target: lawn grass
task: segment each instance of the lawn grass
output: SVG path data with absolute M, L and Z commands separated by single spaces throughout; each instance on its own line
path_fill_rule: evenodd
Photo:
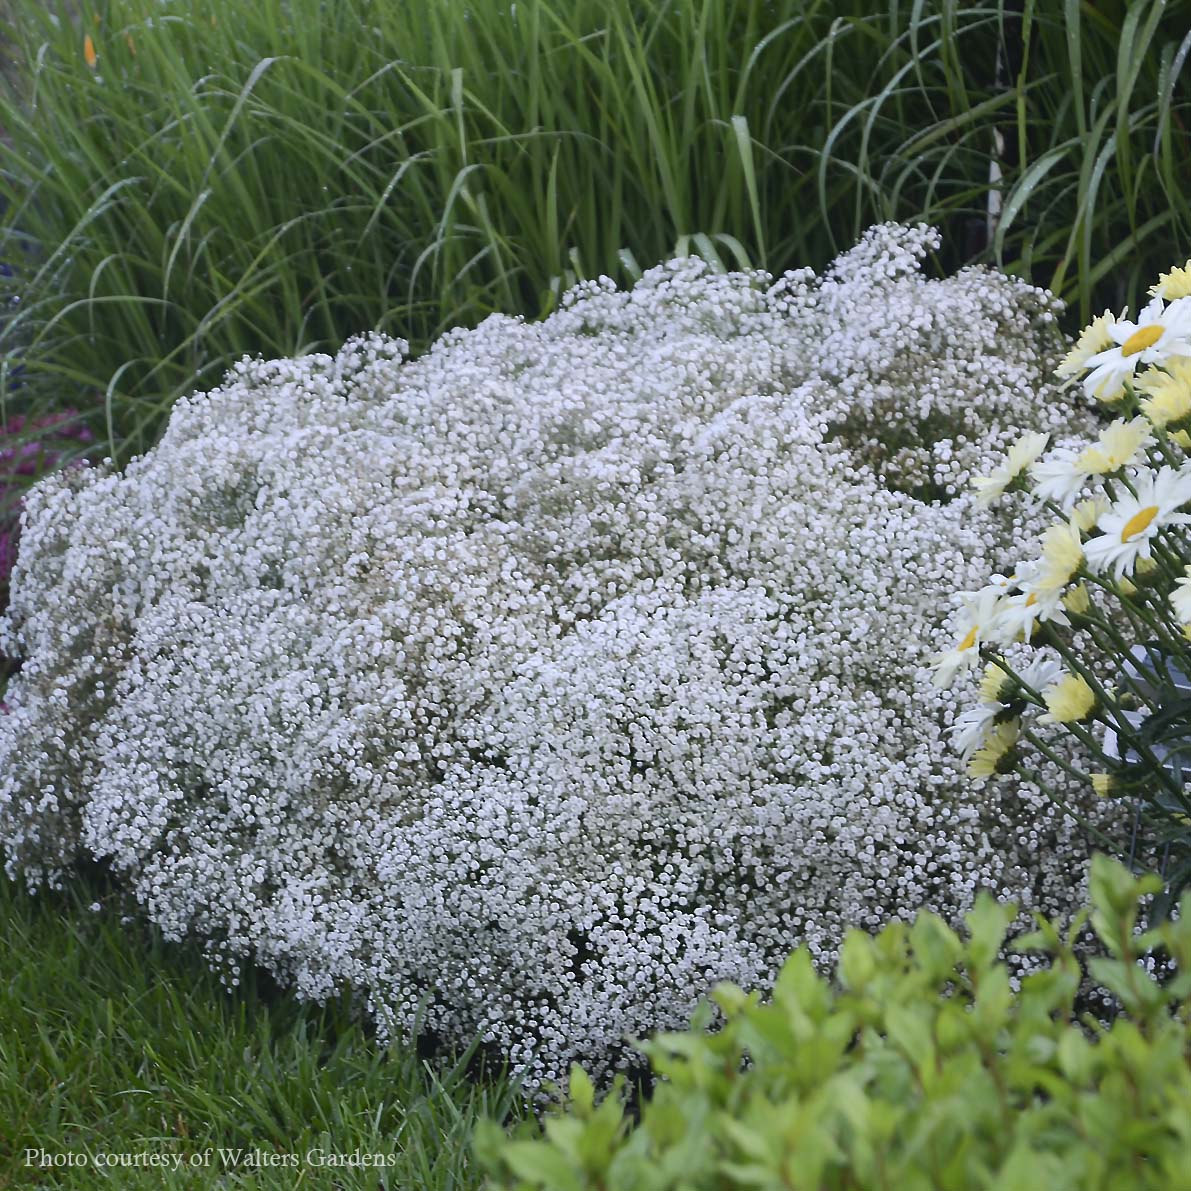
M 299 1004 L 260 973 L 249 971 L 234 992 L 223 988 L 194 947 L 165 942 L 138 919 L 121 922 L 133 909 L 98 877 L 80 881 L 63 892 L 33 895 L 0 876 L 0 1188 L 37 1186 L 71 1188 L 272 1188 L 465 1189 L 480 1185 L 470 1159 L 470 1132 L 478 1116 L 518 1114 L 518 1102 L 509 1082 L 478 1076 L 468 1059 L 427 1062 L 406 1046 L 381 1050 L 341 1002 L 323 1008 Z M 211 1155 L 210 1164 L 168 1173 L 156 1169 L 40 1168 L 25 1164 L 27 1148 L 58 1154 L 112 1154 Z M 310 1150 L 391 1155 L 395 1164 L 377 1169 L 316 1167 L 304 1161 Z M 254 1168 L 247 1159 L 251 1152 L 298 1155 L 298 1167 Z M 219 1149 L 244 1151 L 239 1161 L 221 1160 Z

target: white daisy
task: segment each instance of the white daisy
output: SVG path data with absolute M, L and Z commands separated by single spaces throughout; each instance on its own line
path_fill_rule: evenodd
M 1094 319 L 1081 333 L 1076 343 L 1056 369 L 1054 374 L 1061 379 L 1070 378 L 1085 370 L 1088 362 L 1092 357 L 1108 349 L 1114 344 L 1107 329 L 1115 322 L 1115 316 L 1107 309 L 1103 314 Z
M 1170 594 L 1169 599 L 1172 607 L 1180 624 L 1191 624 L 1191 565 L 1185 568 L 1185 576 L 1176 581 L 1175 588 Z
M 1147 418 L 1139 416 L 1129 420 L 1117 419 L 1101 431 L 1097 443 L 1076 454 L 1072 447 L 1060 447 L 1045 459 L 1032 464 L 1030 470 L 1035 482 L 1032 491 L 1040 499 L 1053 501 L 1068 511 L 1072 508 L 1081 489 L 1092 476 L 1112 474 L 1137 461 L 1140 453 L 1155 442 L 1151 424 Z
M 1138 559 L 1152 557 L 1150 542 L 1161 527 L 1191 523 L 1191 517 L 1176 511 L 1191 501 L 1191 464 L 1178 469 L 1163 466 L 1157 474 L 1149 470 L 1135 473 L 1134 484 L 1137 495 L 1127 493 L 1109 507 L 1097 522 L 1102 535 L 1091 539 L 1084 546 L 1088 567 L 1096 571 L 1112 570 L 1117 581 L 1131 574 Z
M 1111 503 L 1103 493 L 1099 493 L 1092 497 L 1079 502 L 1070 511 L 1069 522 L 1081 535 L 1086 534 L 1095 527 L 1099 519 L 1110 508 Z
M 1046 459 L 1037 461 L 1029 468 L 1034 481 L 1032 492 L 1041 500 L 1053 501 L 1065 510 L 1072 508 L 1080 491 L 1092 473 L 1077 465 L 1080 457 L 1073 448 L 1061 447 L 1052 452 Z
M 997 724 L 989 731 L 985 744 L 975 752 L 968 764 L 968 773 L 975 778 L 989 777 L 1008 772 L 1012 769 L 1014 757 L 1014 749 L 1020 733 L 1020 720 L 1016 719 Z
M 1006 646 L 1020 640 L 1030 641 L 1037 624 L 1051 621 L 1066 626 L 1070 623 L 1063 609 L 1062 601 L 1063 587 L 1048 585 L 1043 560 L 1038 560 L 1019 568 L 1013 579 L 1014 585 L 1021 589 L 1004 599 L 989 639 Z
M 1064 588 L 1076 575 L 1083 562 L 1084 556 L 1081 535 L 1078 526 L 1067 521 L 1049 527 L 1042 535 L 1042 555 L 1040 561 L 1044 566 L 1039 585 L 1049 588 Z
M 1160 364 L 1172 355 L 1191 355 L 1191 300 L 1183 297 L 1167 305 L 1160 298 L 1154 298 L 1141 313 L 1136 323 L 1123 319 L 1110 323 L 1105 330 L 1116 345 L 1087 359 L 1086 365 L 1090 370 L 1083 383 L 1086 395 L 1103 401 L 1113 401 L 1122 391 L 1125 381 L 1133 376 L 1137 366 Z
M 1138 461 L 1138 455 L 1145 448 L 1155 443 L 1151 423 L 1146 417 L 1138 416 L 1131 420 L 1117 419 L 1101 431 L 1097 444 L 1084 450 L 1077 460 L 1077 466 L 1089 474 L 1110 474 Z
M 1040 650 L 1029 663 L 1018 672 L 1018 677 L 1022 683 L 1037 692 L 1054 682 L 1063 669 L 1062 664 L 1056 654 L 1046 650 Z
M 1027 433 L 1018 439 L 1009 449 L 1002 464 L 987 477 L 975 477 L 972 481 L 972 486 L 976 490 L 978 503 L 988 506 L 998 497 L 1041 455 L 1049 440 L 1049 435 L 1045 433 Z
M 951 732 L 952 747 L 959 753 L 966 763 L 977 750 L 983 748 L 996 721 L 997 716 L 1005 710 L 999 702 L 980 702 L 965 709 L 956 719 Z
M 1029 662 L 1018 670 L 1004 668 L 996 662 L 990 663 L 986 668 L 978 689 L 979 702 L 1006 706 L 1020 697 L 1021 688 L 1025 687 L 1035 693 L 1054 682 L 1063 672 L 1062 664 L 1052 650 L 1044 648 L 1034 652 Z
M 958 597 L 964 608 L 956 626 L 958 640 L 955 646 L 936 655 L 930 661 L 935 671 L 933 685 L 944 689 L 950 687 L 957 673 L 978 661 L 980 644 L 995 633 L 1008 582 L 994 576 L 994 581 L 977 592 L 963 593 Z

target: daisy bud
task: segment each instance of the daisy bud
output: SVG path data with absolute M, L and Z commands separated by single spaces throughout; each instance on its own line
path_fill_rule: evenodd
M 1016 684 L 1011 676 L 999 664 L 991 663 L 985 668 L 978 691 L 980 701 L 986 703 L 1007 703 L 1016 690 Z
M 1159 297 L 1167 301 L 1172 301 L 1179 298 L 1191 296 L 1191 261 L 1188 261 L 1186 266 L 1173 268 L 1168 272 L 1160 275 L 1159 282 L 1149 289 L 1150 296 Z
M 1106 497 L 1099 495 L 1079 502 L 1073 508 L 1070 517 L 1070 523 L 1082 534 L 1087 534 L 1095 528 L 1100 516 L 1111 508 L 1111 504 Z
M 1016 746 L 1020 729 L 1020 721 L 1016 719 L 996 725 L 988 735 L 984 746 L 975 752 L 968 766 L 968 772 L 973 777 L 980 778 L 1006 774 L 1012 771 L 1016 762 Z
M 1073 615 L 1084 615 L 1090 612 L 1091 604 L 1089 593 L 1085 583 L 1080 583 L 1069 591 L 1063 598 L 1062 602 L 1065 609 Z
M 1094 692 L 1085 680 L 1079 675 L 1068 674 L 1043 692 L 1043 699 L 1049 712 L 1039 717 L 1040 723 L 1068 723 L 1081 721 L 1089 717 L 1097 707 L 1097 700 Z
M 1091 782 L 1095 794 L 1102 798 L 1108 798 L 1120 793 L 1120 784 L 1116 776 L 1106 773 L 1092 773 Z

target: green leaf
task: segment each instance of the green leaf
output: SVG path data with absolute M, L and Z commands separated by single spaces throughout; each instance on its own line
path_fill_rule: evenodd
M 981 891 L 977 896 L 973 907 L 964 918 L 970 937 L 967 947 L 967 961 L 974 973 L 978 973 L 995 962 L 1001 950 L 1008 929 L 1017 916 L 1018 910 L 1014 903 L 1001 904 L 986 891 Z
M 529 1141 L 513 1141 L 506 1144 L 502 1152 L 503 1160 L 516 1177 L 546 1191 L 584 1191 L 585 1181 L 569 1159 L 553 1146 L 545 1142 Z

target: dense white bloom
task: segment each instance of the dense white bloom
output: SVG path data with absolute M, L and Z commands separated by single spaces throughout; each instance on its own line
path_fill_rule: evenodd
M 1101 515 L 1098 522 L 1099 536 L 1090 539 L 1084 546 L 1088 566 L 1095 571 L 1112 570 L 1116 580 L 1131 575 L 1138 560 L 1152 558 L 1151 541 L 1162 527 L 1191 523 L 1191 516 L 1176 511 L 1191 502 L 1191 464 L 1177 470 L 1164 466 L 1156 473 L 1149 469 L 1134 473 L 1133 485 L 1136 493 L 1125 493 Z
M 482 1036 L 534 1084 L 578 1058 L 613 1063 L 626 1036 L 681 1025 L 715 979 L 762 985 L 799 941 L 829 962 L 848 926 L 872 927 L 924 905 L 954 918 L 986 887 L 1056 914 L 1077 903 L 1082 838 L 1035 788 L 1017 782 L 976 792 L 945 745 L 951 702 L 926 680 L 947 590 L 976 587 L 1021 526 L 976 506 L 969 482 L 1023 433 L 1068 433 L 1072 412 L 1047 386 L 1055 307 L 1045 293 L 981 269 L 928 281 L 917 266 L 934 239 L 928 231 L 878 227 L 824 275 L 713 274 L 693 259 L 658 267 L 626 294 L 605 280 L 583 284 L 539 325 L 497 316 L 408 362 L 399 343 L 369 335 L 330 357 L 242 364 L 217 392 L 180 402 L 158 447 L 117 475 L 102 468 L 50 477 L 31 493 L 2 645 L 24 659 L 0 719 L 0 836 L 10 873 L 51 880 L 84 853 L 109 860 L 169 936 L 203 935 L 216 956 L 259 960 L 310 998 L 350 985 L 365 994 L 384 1037 L 410 1030 L 418 1016 L 450 1042 Z
M 1161 364 L 1172 356 L 1191 355 L 1191 299 L 1181 298 L 1166 305 L 1161 298 L 1154 298 L 1142 311 L 1136 322 L 1120 319 L 1109 324 L 1106 329 L 1113 346 L 1087 359 L 1084 365 L 1089 371 L 1083 382 L 1086 395 L 1102 400 L 1111 400 L 1122 391 L 1126 380 L 1132 379 L 1137 367 Z

